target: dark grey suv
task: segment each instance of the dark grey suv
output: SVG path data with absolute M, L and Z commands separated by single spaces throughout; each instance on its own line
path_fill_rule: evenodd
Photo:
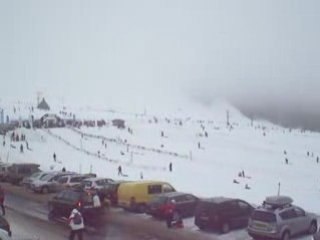
M 195 212 L 195 225 L 202 229 L 211 229 L 220 231 L 222 233 L 228 233 L 231 229 L 242 228 L 246 228 L 248 225 L 248 221 L 250 216 L 254 209 L 250 204 L 240 199 L 227 198 L 219 197 L 214 198 L 206 199 L 201 199 L 198 203 Z

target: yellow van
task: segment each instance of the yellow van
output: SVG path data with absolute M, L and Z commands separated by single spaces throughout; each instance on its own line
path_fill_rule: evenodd
M 135 182 L 130 182 L 121 184 L 118 189 L 118 205 L 123 208 L 127 210 L 142 212 L 145 212 L 147 204 L 149 203 L 154 195 L 167 192 L 172 192 L 176 190 L 167 182 L 155 181 L 137 181 Z

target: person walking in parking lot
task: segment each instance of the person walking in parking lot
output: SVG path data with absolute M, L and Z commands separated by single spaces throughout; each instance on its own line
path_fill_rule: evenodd
M 97 190 L 93 190 L 93 206 L 96 207 L 101 207 L 101 203 Z
M 2 214 L 4 217 L 5 213 L 5 209 L 4 204 L 5 194 L 3 189 L 1 185 L 0 186 L 0 205 L 2 210 Z
M 84 223 L 83 218 L 79 210 L 80 209 L 74 208 L 71 213 L 70 217 L 69 218 L 69 225 L 71 229 L 69 240 L 74 240 L 75 236 L 77 236 L 78 240 L 82 240 L 83 239 L 83 235 Z

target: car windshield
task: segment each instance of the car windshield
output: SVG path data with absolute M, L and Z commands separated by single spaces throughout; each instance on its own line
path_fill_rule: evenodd
M 274 213 L 261 211 L 255 211 L 252 216 L 252 219 L 255 220 L 269 223 L 276 222 L 276 217 Z
M 32 178 L 37 178 L 44 173 L 41 172 L 38 172 L 33 174 L 29 177 Z
M 100 179 L 102 180 L 97 180 L 96 182 L 97 186 L 104 186 L 108 184 L 108 180 L 106 179 Z
M 211 209 L 216 208 L 214 207 L 218 205 L 217 204 L 205 201 L 201 202 L 200 202 L 197 207 L 198 212 L 209 211 Z

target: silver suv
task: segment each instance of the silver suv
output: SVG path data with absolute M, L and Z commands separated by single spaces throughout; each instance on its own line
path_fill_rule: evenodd
M 61 178 L 69 175 L 73 175 L 76 173 L 70 172 L 51 172 L 51 173 L 46 175 L 39 179 L 32 182 L 31 187 L 31 189 L 35 192 L 42 193 L 46 194 L 50 192 L 56 192 L 60 190 L 59 185 L 57 181 Z
M 297 235 L 304 233 L 314 234 L 317 230 L 317 220 L 316 215 L 305 212 L 302 208 L 292 205 L 293 200 L 289 197 L 283 196 L 275 196 L 271 197 L 267 197 L 262 206 L 255 209 L 249 221 L 248 228 L 248 234 L 254 239 L 269 238 L 274 239 L 289 240 L 292 236 Z

